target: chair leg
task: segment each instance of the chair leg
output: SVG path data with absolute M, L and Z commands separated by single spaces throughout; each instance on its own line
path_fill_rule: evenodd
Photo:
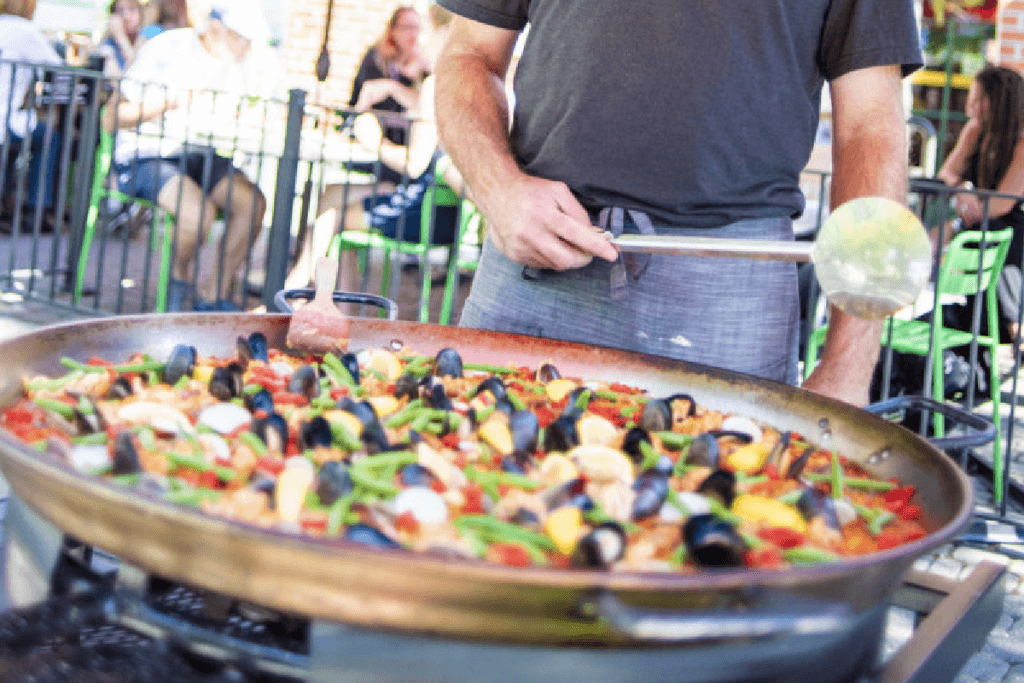
M 90 248 L 95 234 L 99 211 L 98 206 L 94 205 L 89 207 L 81 242 L 76 275 L 72 303 L 77 305 L 80 301 L 84 287 L 84 280 Z
M 160 271 L 159 269 L 156 305 L 156 311 L 161 313 L 165 312 L 167 307 L 168 289 L 170 284 L 173 253 L 174 220 L 170 214 L 156 208 L 155 210 L 163 212 L 164 218 L 164 226 L 161 250 Z
M 1000 410 L 1001 396 L 1001 387 L 999 381 L 999 372 L 996 353 L 997 348 L 994 344 L 989 346 L 991 358 L 990 369 L 990 391 L 992 406 L 992 421 L 996 428 L 996 432 L 993 443 L 993 487 L 994 505 L 998 507 L 1002 502 L 1004 482 L 1003 475 L 1002 427 Z M 1010 448 L 1006 449 L 1008 456 Z
M 381 288 L 381 296 L 389 297 L 390 291 L 392 272 L 392 251 L 389 249 L 384 249 L 383 256 L 383 262 Z M 377 317 L 385 317 L 386 312 L 382 309 Z
M 443 325 L 449 325 L 450 323 L 452 310 L 454 305 L 455 283 L 459 275 L 458 262 L 458 241 L 456 244 L 449 248 L 448 259 L 447 273 L 439 321 Z
M 421 275 L 421 289 L 419 313 L 419 322 L 424 323 L 429 322 L 429 308 L 431 289 L 431 267 L 426 253 L 419 254 Z
M 933 352 L 932 385 L 931 396 L 935 401 L 945 401 L 944 386 L 943 349 L 936 343 Z M 940 437 L 945 435 L 944 422 L 944 416 L 940 413 L 936 412 L 933 416 L 933 420 L 934 432 L 936 436 Z

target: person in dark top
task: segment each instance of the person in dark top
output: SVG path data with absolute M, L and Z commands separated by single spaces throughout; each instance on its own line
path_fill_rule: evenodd
M 901 79 L 922 65 L 913 0 L 811 0 L 683 2 L 659 0 L 638 6 L 619 2 L 554 0 L 438 0 L 458 15 L 437 68 L 437 117 L 442 143 L 462 174 L 490 229 L 460 324 L 610 346 L 726 368 L 779 381 L 796 381 L 799 302 L 795 264 L 724 258 L 620 255 L 599 230 L 729 237 L 793 239 L 792 221 L 805 207 L 798 180 L 813 148 L 824 81 L 829 81 L 834 124 L 832 203 L 836 206 L 858 196 L 882 196 L 906 202 L 907 153 Z M 803 387 L 858 405 L 865 404 L 881 336 L 881 323 L 858 319 L 833 309 L 824 357 Z M 515 77 L 515 106 L 511 122 L 502 86 L 519 34 L 530 23 Z
M 121 76 L 134 61 L 137 51 L 145 39 L 140 33 L 143 19 L 142 7 L 139 0 L 114 0 L 110 5 L 107 31 L 98 48 L 100 53 L 107 57 L 105 69 L 108 75 Z
M 968 120 L 962 129 L 954 148 L 937 175 L 947 185 L 971 189 L 990 190 L 1017 196 L 1024 195 L 1024 143 L 1021 138 L 1024 127 L 1024 77 L 1013 69 L 988 65 L 976 75 L 969 90 L 965 110 Z M 998 285 L 1000 310 L 1001 336 L 1006 342 L 1016 337 L 1021 287 L 1021 268 L 1024 255 L 1024 211 L 1019 200 L 1008 198 L 992 198 L 989 203 L 989 230 L 998 230 L 1013 227 L 1014 235 Z M 953 200 L 960 226 L 979 230 L 984 208 L 981 198 L 973 193 L 958 194 Z M 945 317 L 959 329 L 971 329 L 973 301 L 967 306 L 954 307 Z
M 381 121 L 387 139 L 402 146 L 407 143 L 407 113 L 415 113 L 418 107 L 419 85 L 431 71 L 419 48 L 421 21 L 419 13 L 413 7 L 400 7 L 392 13 L 380 38 L 364 55 L 354 80 L 349 106 L 359 113 L 373 110 Z M 401 116 L 388 116 L 395 113 Z

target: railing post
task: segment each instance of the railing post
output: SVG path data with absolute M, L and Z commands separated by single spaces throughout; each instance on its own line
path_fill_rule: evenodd
M 300 139 L 306 92 L 300 89 L 292 89 L 289 93 L 288 113 L 284 146 L 278 164 L 273 206 L 271 229 L 267 247 L 263 301 L 269 310 L 276 310 L 274 295 L 284 286 L 289 260 L 292 216 L 300 155 Z

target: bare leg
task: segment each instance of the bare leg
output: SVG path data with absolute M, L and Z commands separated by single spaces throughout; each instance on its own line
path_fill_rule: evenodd
M 175 247 L 172 272 L 175 278 L 190 281 L 190 266 L 196 256 L 201 237 L 214 218 L 215 206 L 210 200 L 205 201 L 201 188 L 192 180 L 183 176 L 176 176 L 168 181 L 161 189 L 157 197 L 158 205 L 175 216 Z
M 237 172 L 219 181 L 211 190 L 209 198 L 216 206 L 224 210 L 227 220 L 223 243 L 223 260 L 215 271 L 200 279 L 200 296 L 209 301 L 215 301 L 222 298 L 245 260 L 262 227 L 267 204 L 262 192 L 242 174 Z

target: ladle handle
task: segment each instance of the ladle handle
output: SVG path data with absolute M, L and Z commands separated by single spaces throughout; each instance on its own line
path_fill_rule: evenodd
M 649 235 L 627 234 L 611 239 L 612 243 L 624 252 L 639 252 L 666 255 L 684 255 L 752 258 L 759 260 L 811 262 L 814 242 L 702 237 L 670 235 Z

